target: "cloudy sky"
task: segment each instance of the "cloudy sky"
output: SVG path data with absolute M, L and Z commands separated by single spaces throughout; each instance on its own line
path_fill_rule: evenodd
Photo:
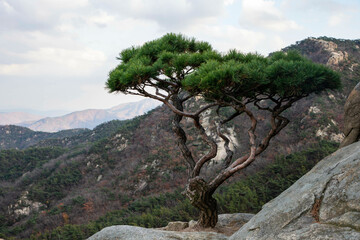
M 30 109 L 40 111 L 60 111 L 67 112 L 92 108 L 107 108 L 126 102 L 139 100 L 131 96 L 108 94 L 104 88 L 108 72 L 118 64 L 116 57 L 122 49 L 158 38 L 169 32 L 180 33 L 211 43 L 215 49 L 225 52 L 233 47 L 244 52 L 257 52 L 266 55 L 308 37 L 328 36 L 349 39 L 360 39 L 360 0 L 171 0 L 129 0 L 125 1 L 113 0 L 0 0 L 0 112 Z

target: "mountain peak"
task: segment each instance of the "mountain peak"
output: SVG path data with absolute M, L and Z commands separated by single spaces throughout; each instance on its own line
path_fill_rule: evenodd
M 124 103 L 108 109 L 89 109 L 73 112 L 62 116 L 54 117 L 43 117 L 26 113 L 0 113 L 0 125 L 5 125 L 14 124 L 30 128 L 35 131 L 54 132 L 70 129 L 79 128 L 89 128 L 91 129 L 100 124 L 106 122 L 113 120 L 124 120 L 133 118 L 133 117 L 141 115 L 160 105 L 160 102 L 149 99 L 145 99 L 138 102 Z

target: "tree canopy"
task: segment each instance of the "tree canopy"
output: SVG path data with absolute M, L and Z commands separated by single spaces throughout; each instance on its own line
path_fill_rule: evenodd
M 214 99 L 228 96 L 232 96 L 239 100 L 243 98 L 256 99 L 257 95 L 277 96 L 283 98 L 302 97 L 314 92 L 319 92 L 325 89 L 337 89 L 340 85 L 339 76 L 330 69 L 322 65 L 314 63 L 294 51 L 286 53 L 282 52 L 277 52 L 267 58 L 261 56 L 256 54 L 243 54 L 233 50 L 219 59 L 210 60 L 203 64 L 200 69 L 193 74 L 189 76 L 182 82 L 184 87 L 190 91 L 201 92 L 213 96 Z
M 110 72 L 107 86 L 110 92 L 119 91 L 130 93 L 131 90 L 140 90 L 141 85 L 155 87 L 162 89 L 172 86 L 175 84 L 181 84 L 180 80 L 209 59 L 216 58 L 220 59 L 222 57 L 217 52 L 213 51 L 211 45 L 205 42 L 200 42 L 193 39 L 189 39 L 181 35 L 168 34 L 161 38 L 147 43 L 140 47 L 133 47 L 123 50 L 118 58 L 122 63 Z
M 119 91 L 127 93 L 146 95 L 142 88 L 148 86 L 164 90 L 172 86 L 182 87 L 189 91 L 196 92 L 215 97 L 223 97 L 227 95 L 234 96 L 238 99 L 245 97 L 252 98 L 258 94 L 266 94 L 285 98 L 294 96 L 298 97 L 319 92 L 325 89 L 336 89 L 340 87 L 339 75 L 330 69 L 322 65 L 314 63 L 294 51 L 286 53 L 277 51 L 267 58 L 257 54 L 244 54 L 232 49 L 226 54 L 221 54 L 214 50 L 209 43 L 197 41 L 192 38 L 187 38 L 182 35 L 168 34 L 161 38 L 146 43 L 142 46 L 134 47 L 123 50 L 118 58 L 121 62 L 109 75 L 107 86 L 110 92 Z

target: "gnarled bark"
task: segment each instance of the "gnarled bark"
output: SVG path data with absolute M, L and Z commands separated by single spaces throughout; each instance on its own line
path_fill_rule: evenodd
M 195 166 L 195 162 L 191 152 L 187 146 L 186 144 L 187 140 L 187 137 L 185 132 L 181 126 L 180 123 L 183 117 L 184 116 L 174 113 L 173 114 L 172 125 L 172 129 L 175 134 L 177 138 L 177 144 L 181 151 L 183 156 L 187 163 L 189 167 L 188 170 L 189 170 L 189 174 L 190 176 L 190 172 Z M 183 111 L 183 108 L 182 103 L 178 96 L 179 95 L 173 95 L 171 99 L 174 106 L 181 111 Z
M 189 199 L 192 205 L 200 210 L 200 216 L 197 224 L 201 227 L 207 228 L 210 227 L 215 227 L 218 220 L 217 204 L 216 200 L 212 196 L 213 192 L 208 185 L 203 179 L 199 177 L 195 177 L 190 179 L 184 193 Z

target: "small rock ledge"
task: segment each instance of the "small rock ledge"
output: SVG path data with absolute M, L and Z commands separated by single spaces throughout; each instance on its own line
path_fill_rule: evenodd
M 226 240 L 229 238 L 222 234 L 210 232 L 180 232 L 160 230 L 150 229 L 139 227 L 130 226 L 122 225 L 117 226 L 113 226 L 105 228 L 99 232 L 87 239 L 90 240 L 150 240 L 210 240 Z

